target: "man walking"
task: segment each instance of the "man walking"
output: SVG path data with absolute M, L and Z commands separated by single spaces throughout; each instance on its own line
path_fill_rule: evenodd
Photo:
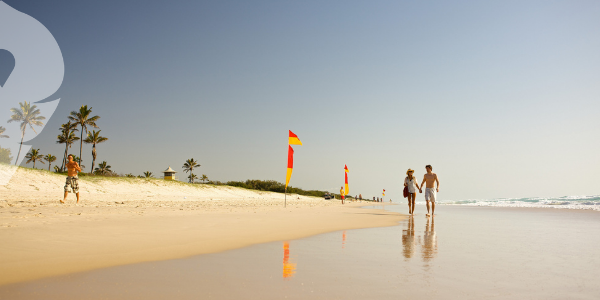
M 71 191 L 76 194 L 77 199 L 77 203 L 79 203 L 80 197 L 79 199 L 78 178 L 77 173 L 82 170 L 81 169 L 78 163 L 73 160 L 73 155 L 69 154 L 68 157 L 68 162 L 66 166 L 68 170 L 66 181 L 64 188 L 64 199 L 59 202 L 65 203 L 70 187 Z
M 427 216 L 430 216 L 429 212 L 430 208 L 430 201 L 431 203 L 431 215 L 433 215 L 435 208 L 436 192 L 439 192 L 439 181 L 436 173 L 432 173 L 432 166 L 427 164 L 426 169 L 427 172 L 424 176 L 424 178 L 419 188 L 421 190 L 425 182 L 426 184 L 425 197 L 427 209 Z M 434 190 L 434 183 L 436 183 L 436 187 Z

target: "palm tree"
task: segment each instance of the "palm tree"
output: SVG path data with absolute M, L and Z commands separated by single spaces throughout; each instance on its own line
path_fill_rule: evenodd
M 54 170 L 57 174 L 60 170 L 60 169 L 56 164 L 54 167 Z
M 194 179 L 198 179 L 198 176 L 194 174 L 190 174 L 187 178 L 188 178 L 189 182 L 193 182 Z
M 210 179 L 206 176 L 208 175 L 203 174 L 201 178 L 199 179 L 204 183 Z
M 62 144 L 66 144 L 63 158 L 61 167 L 61 171 L 64 170 L 64 167 L 66 164 L 68 154 L 68 150 L 76 140 L 79 140 L 79 138 L 75 136 L 75 131 L 79 131 L 76 128 L 77 124 L 73 123 L 69 122 L 61 125 L 60 129 L 62 134 L 57 136 L 57 143 Z
M 2 127 L 1 125 L 0 128 L 0 138 L 9 138 L 9 136 L 7 135 L 2 134 L 6 131 L 6 128 Z
M 153 173 L 149 171 L 147 171 L 143 173 L 144 177 L 142 178 L 149 178 L 153 177 Z
M 26 154 L 25 158 L 29 160 L 26 161 L 26 164 L 33 162 L 33 167 L 35 170 L 35 165 L 36 161 L 39 161 L 44 164 L 43 160 L 43 156 L 40 152 L 39 154 L 39 149 L 31 149 L 29 153 Z
M 7 135 L 3 135 L 3 134 L 6 130 L 7 129 L 1 126 L 0 127 L 0 138 L 9 138 L 9 136 Z
M 136 176 L 131 173 L 127 173 L 129 174 L 124 175 L 129 178 L 133 178 Z
M 93 131 L 87 133 L 87 138 L 83 141 L 88 144 L 93 144 L 92 154 L 93 158 L 92 165 L 92 171 L 94 168 L 96 157 L 96 144 L 104 142 L 109 139 L 108 138 L 100 136 L 100 134 L 101 130 L 97 131 L 97 133 L 94 129 Z
M 32 125 L 41 126 L 43 125 L 44 116 L 40 116 L 40 111 L 36 105 L 31 106 L 30 102 L 24 101 L 19 103 L 20 107 L 18 108 L 12 108 L 10 109 L 13 114 L 7 122 L 9 123 L 14 122 L 21 122 L 20 126 L 21 132 L 21 141 L 17 157 L 15 161 L 15 166 L 19 160 L 19 157 L 26 129 L 28 125 L 37 135 L 37 133 Z
M 201 166 L 199 163 L 192 158 L 187 160 L 186 161 L 183 165 L 183 168 L 185 172 L 190 172 L 191 175 L 193 175 L 193 169 Z M 194 178 L 193 176 L 191 177 L 187 177 L 191 180 L 188 182 L 193 183 Z
M 108 163 L 106 161 L 102 161 L 104 162 L 99 163 L 98 167 L 94 170 L 95 174 L 102 175 L 112 174 L 111 166 L 106 164 Z
M 51 166 L 52 162 L 56 161 L 57 158 L 54 156 L 50 154 L 47 154 L 47 155 L 43 157 L 43 159 L 49 162 L 48 171 L 50 171 Z
M 91 116 L 92 106 L 88 109 L 87 105 L 82 105 L 78 111 L 73 111 L 70 113 L 69 120 L 72 121 L 81 127 L 80 138 L 80 153 L 79 157 L 83 156 L 82 155 L 82 150 L 83 136 L 84 130 L 87 134 L 88 130 L 87 129 L 89 125 L 94 128 L 98 128 L 95 122 L 101 117 L 97 116 Z

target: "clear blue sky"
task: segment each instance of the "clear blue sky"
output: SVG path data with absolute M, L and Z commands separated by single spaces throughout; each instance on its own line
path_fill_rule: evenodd
M 62 99 L 47 127 L 31 144 L 45 154 L 62 155 L 62 146 L 55 144 L 59 126 L 64 123 L 69 112 L 86 103 L 102 118 L 98 123 L 109 141 L 98 146 L 98 160 L 106 160 L 116 172 L 140 174 L 148 169 L 156 174 L 170 166 L 179 171 L 185 159 L 193 157 L 203 166 L 197 172 L 215 180 L 285 179 L 288 128 L 295 132 L 305 145 L 296 148 L 295 167 L 291 184 L 302 188 L 338 191 L 343 182 L 344 163 L 350 168 L 350 193 L 377 197 L 385 187 L 390 197 L 399 202 L 406 169 L 413 168 L 421 178 L 426 164 L 432 164 L 441 181 L 440 199 L 459 199 L 599 194 L 600 137 L 600 1 L 122 1 L 5 1 L 8 5 L 37 19 L 49 29 L 60 45 L 65 63 L 65 77 L 61 88 L 51 99 Z M 84 165 L 91 164 L 91 146 L 84 145 Z M 78 153 L 78 145 L 70 151 Z

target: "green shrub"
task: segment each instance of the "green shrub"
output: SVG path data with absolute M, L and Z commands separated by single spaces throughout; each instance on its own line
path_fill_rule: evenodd
M 281 193 L 285 193 L 285 184 L 272 180 L 246 180 L 245 182 L 239 181 L 230 181 L 225 184 L 232 186 L 255 190 L 276 192 Z M 327 193 L 326 191 L 312 190 L 307 191 L 296 187 L 288 186 L 287 191 L 288 193 L 292 193 L 300 195 L 319 197 L 323 197 Z

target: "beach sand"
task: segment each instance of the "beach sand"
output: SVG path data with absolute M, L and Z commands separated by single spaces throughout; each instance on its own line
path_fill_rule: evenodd
M 23 299 L 128 299 L 341 299 L 557 299 L 599 299 L 600 258 L 599 254 L 600 213 L 593 211 L 570 210 L 439 206 L 435 218 L 424 218 L 424 206 L 417 206 L 415 217 L 404 220 L 397 226 L 338 231 L 295 240 L 266 243 L 228 251 L 178 259 L 120 266 L 8 285 L 0 287 L 0 299 Z M 406 210 L 405 205 L 375 207 L 377 213 L 389 210 L 400 212 Z
M 70 194 L 66 205 L 61 204 L 65 177 L 43 171 L 19 168 L 7 186 L 0 186 L 0 283 L 2 285 L 120 265 L 180 258 L 238 248 L 261 243 L 300 238 L 336 230 L 396 225 L 404 216 L 390 211 L 360 209 L 368 202 L 357 202 L 341 205 L 340 201 L 294 195 L 288 195 L 285 209 L 283 194 L 255 191 L 225 186 L 193 185 L 156 179 L 80 177 L 81 204 L 75 205 L 75 195 Z

